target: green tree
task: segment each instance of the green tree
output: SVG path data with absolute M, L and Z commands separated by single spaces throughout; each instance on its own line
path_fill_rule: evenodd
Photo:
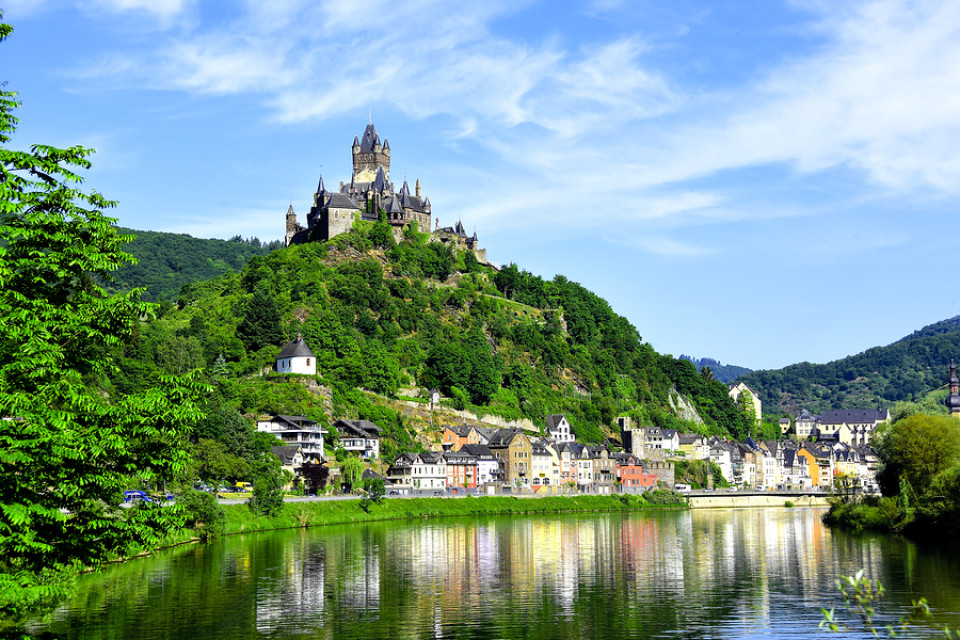
M 323 464 L 306 464 L 296 469 L 301 478 L 302 477 L 305 483 L 307 491 L 311 494 L 316 494 L 321 492 L 326 485 L 329 474 L 329 467 Z
M 200 479 L 212 481 L 218 486 L 226 479 L 231 479 L 235 481 L 248 475 L 250 468 L 246 460 L 230 451 L 227 446 L 220 442 L 210 439 L 202 438 L 192 448 L 191 455 L 196 472 Z
M 106 377 L 118 370 L 114 353 L 132 334 L 141 317 L 149 315 L 153 306 L 139 301 L 139 291 L 110 295 L 100 286 L 121 265 L 132 260 L 120 247 L 131 238 L 119 235 L 112 220 L 101 211 L 114 205 L 99 194 L 80 191 L 78 170 L 89 168 L 92 150 L 77 146 L 65 149 L 36 144 L 28 151 L 11 150 L 7 146 L 19 120 L 12 114 L 20 106 L 14 92 L 0 91 L 0 417 L 0 547 L 0 614 L 9 619 L 53 605 L 66 594 L 69 582 L 62 577 L 78 566 L 96 567 L 109 555 L 156 543 L 164 531 L 178 525 L 178 509 L 119 509 L 123 490 L 132 486 L 133 476 L 154 486 L 181 473 L 187 460 L 182 438 L 200 415 L 196 401 L 205 388 L 192 378 L 163 377 L 160 386 L 130 395 L 112 391 Z M 0 25 L 0 41 L 11 33 L 9 25 Z
M 251 509 L 258 513 L 268 516 L 277 515 L 282 509 L 284 505 L 284 489 L 285 479 L 281 463 L 277 456 L 268 451 L 260 453 L 252 465 L 253 489 L 253 495 L 249 503 Z
M 921 414 L 914 414 L 882 429 L 875 439 L 878 454 L 883 464 L 879 479 L 886 495 L 895 495 L 899 492 L 900 478 L 906 479 L 915 496 L 923 496 L 929 489 L 934 478 L 960 461 L 960 420 L 949 416 L 933 416 Z
M 743 390 L 738 396 L 736 401 L 737 409 L 741 416 L 743 422 L 751 432 L 754 430 L 757 422 L 755 406 L 753 400 L 753 396 L 749 391 Z
M 177 504 L 184 514 L 186 527 L 192 528 L 199 539 L 205 542 L 223 535 L 226 524 L 225 512 L 213 494 L 192 490 L 186 490 L 177 498 Z
M 172 336 L 157 346 L 157 362 L 169 374 L 179 375 L 194 369 L 203 367 L 205 363 L 202 352 L 202 347 L 198 339 L 192 336 Z
M 351 493 L 361 483 L 363 472 L 366 466 L 359 457 L 348 454 L 346 458 L 340 463 L 340 467 L 342 480 L 345 484 L 349 485 Z
M 249 302 L 242 320 L 237 328 L 237 335 L 243 343 L 247 351 L 256 351 L 267 345 L 279 345 L 283 338 L 281 327 L 281 316 L 275 299 L 268 291 L 258 288 Z

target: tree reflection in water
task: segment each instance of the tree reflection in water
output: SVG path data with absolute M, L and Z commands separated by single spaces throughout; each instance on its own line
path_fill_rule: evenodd
M 941 622 L 956 626 L 960 620 L 960 563 L 953 551 L 923 548 L 901 539 L 877 536 L 852 536 L 825 529 L 815 508 L 480 518 L 378 523 L 289 531 L 230 538 L 210 545 L 180 548 L 112 568 L 82 581 L 80 593 L 46 629 L 63 638 L 304 638 L 487 638 L 808 637 L 817 631 L 821 607 L 840 607 L 833 580 L 862 568 L 870 579 L 880 579 L 888 590 L 886 617 L 895 621 L 915 598 L 925 594 Z

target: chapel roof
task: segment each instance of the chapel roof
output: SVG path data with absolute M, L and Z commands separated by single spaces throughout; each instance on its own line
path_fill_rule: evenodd
M 314 357 L 315 355 L 299 334 L 295 339 L 287 343 L 283 348 L 277 358 L 279 359 L 297 357 Z

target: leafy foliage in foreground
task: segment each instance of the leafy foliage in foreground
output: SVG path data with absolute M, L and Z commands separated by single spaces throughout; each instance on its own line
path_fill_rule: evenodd
M 117 372 L 113 352 L 128 340 L 152 306 L 138 300 L 138 291 L 108 295 L 98 283 L 131 258 L 119 249 L 126 240 L 101 211 L 114 205 L 99 194 L 81 192 L 79 170 L 88 168 L 91 150 L 80 147 L 62 149 L 36 144 L 27 152 L 6 148 L 19 120 L 12 113 L 20 106 L 14 93 L 2 90 L 0 100 L 0 264 L 0 618 L 7 621 L 58 603 L 70 585 L 63 577 L 80 566 L 92 566 L 135 547 L 153 545 L 167 531 L 179 525 L 178 510 L 147 507 L 121 510 L 120 502 L 133 477 L 156 485 L 181 474 L 188 460 L 181 439 L 200 415 L 196 400 L 205 389 L 193 376 L 160 375 L 155 386 L 129 394 L 115 391 L 108 378 Z M 10 34 L 10 27 L 0 24 L 0 40 Z

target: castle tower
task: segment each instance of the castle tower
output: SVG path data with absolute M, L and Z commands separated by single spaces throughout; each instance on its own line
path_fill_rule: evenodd
M 298 223 L 296 214 L 291 204 L 287 210 L 286 217 L 285 246 L 290 246 L 293 237 L 301 228 Z
M 385 177 L 389 182 L 390 158 L 390 151 L 389 142 L 384 140 L 382 144 L 374 125 L 371 123 L 366 126 L 362 139 L 355 138 L 352 148 L 353 160 L 353 178 L 356 183 L 369 183 L 374 181 L 380 169 L 384 172 Z
M 948 396 L 945 401 L 946 406 L 950 415 L 960 418 L 960 378 L 958 378 L 956 365 L 951 358 L 949 369 L 949 376 L 948 385 L 949 391 Z

